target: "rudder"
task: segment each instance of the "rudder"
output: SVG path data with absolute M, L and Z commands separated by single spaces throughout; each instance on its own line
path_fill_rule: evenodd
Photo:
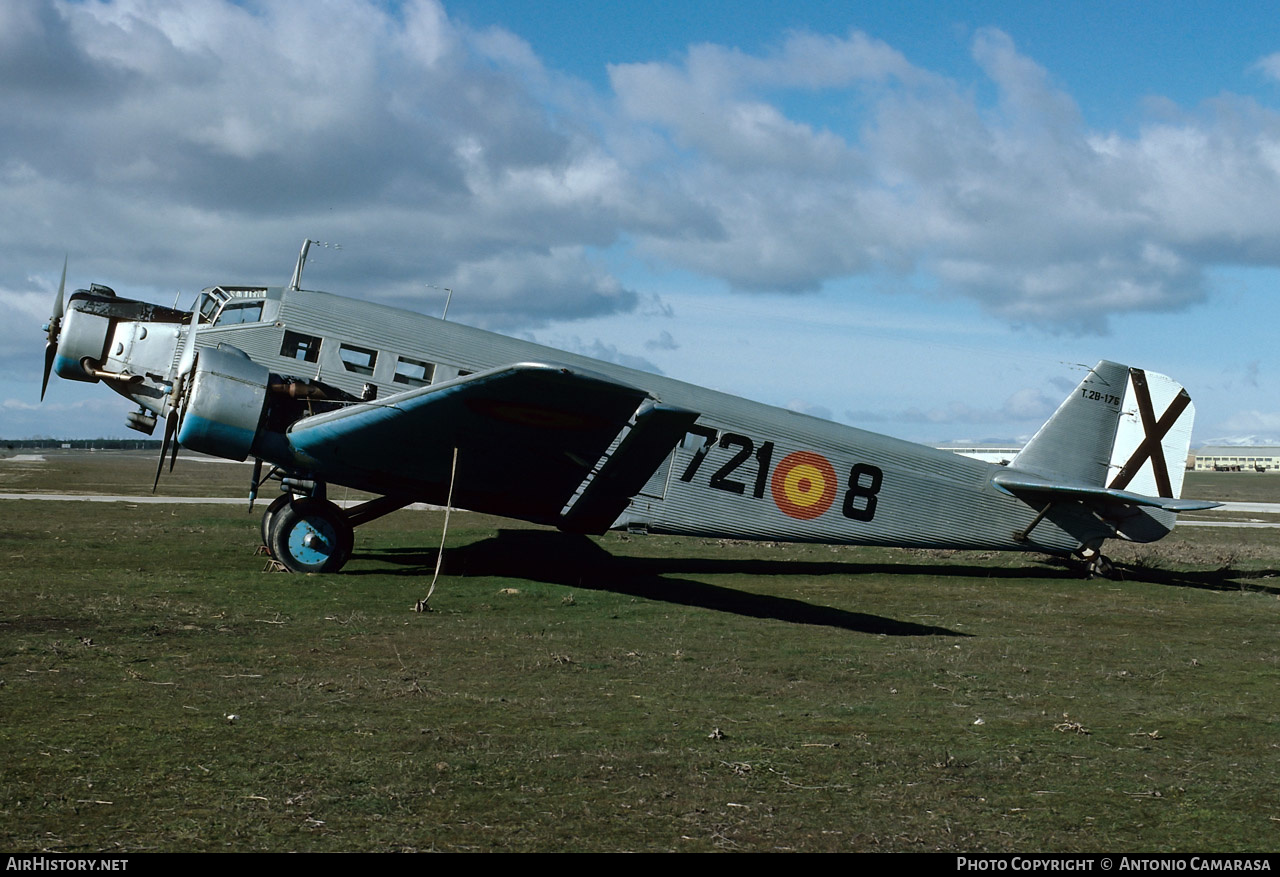
M 1179 498 L 1181 491 L 1195 410 L 1187 390 L 1167 376 L 1103 360 L 1097 364 L 1011 463 L 1010 468 L 1060 482 L 1101 487 L 1155 497 Z

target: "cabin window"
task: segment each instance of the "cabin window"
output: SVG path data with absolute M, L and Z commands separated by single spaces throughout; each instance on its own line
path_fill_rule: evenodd
M 263 305 L 262 301 L 251 301 L 237 302 L 233 301 L 224 306 L 220 314 L 216 317 L 214 322 L 219 325 L 229 325 L 258 322 L 261 320 Z
M 434 376 L 435 364 L 419 361 L 403 357 L 398 357 L 393 380 L 397 383 L 413 386 L 421 386 L 430 384 Z
M 321 341 L 319 337 L 307 335 L 286 330 L 280 355 L 292 359 L 308 362 L 318 362 Z
M 358 347 L 351 345 L 341 344 L 339 354 L 346 370 L 363 375 L 372 375 L 377 357 L 377 351 Z

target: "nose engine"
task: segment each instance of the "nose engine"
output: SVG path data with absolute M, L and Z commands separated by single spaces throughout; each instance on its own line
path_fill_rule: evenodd
M 75 290 L 63 308 L 66 267 L 47 327 L 46 359 L 42 399 L 51 373 L 70 380 L 103 384 L 140 405 L 126 417 L 129 427 L 152 435 L 161 416 L 165 423 L 156 475 L 157 483 L 167 455 L 172 469 L 179 447 L 240 462 L 273 449 L 288 457 L 287 443 L 272 439 L 300 417 L 356 401 L 347 393 L 319 382 L 276 375 L 233 346 L 214 342 L 196 343 L 208 317 L 199 306 L 187 312 L 117 296 L 110 288 L 94 284 L 87 290 Z
M 71 380 L 94 382 L 100 380 L 86 366 L 100 368 L 105 361 L 113 329 L 111 317 L 83 310 L 85 298 L 76 298 L 84 291 L 78 291 L 73 297 L 64 315 L 53 364 L 54 370 L 60 377 Z

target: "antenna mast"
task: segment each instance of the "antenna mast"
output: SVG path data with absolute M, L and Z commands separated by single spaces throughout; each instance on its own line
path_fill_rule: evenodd
M 301 279 L 310 246 L 314 242 L 309 239 L 305 239 L 302 245 L 300 253 L 291 279 L 288 288 L 291 291 L 299 291 L 300 287 Z
M 450 288 L 427 284 L 427 288 L 439 289 L 445 291 L 447 294 L 446 300 L 441 319 L 443 320 L 447 320 L 447 314 L 451 301 L 453 290 Z

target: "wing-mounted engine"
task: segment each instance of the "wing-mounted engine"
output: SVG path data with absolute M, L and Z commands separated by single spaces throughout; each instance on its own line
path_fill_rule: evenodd
M 201 349 L 195 363 L 187 398 L 182 407 L 177 437 L 180 445 L 191 450 L 242 462 L 250 455 L 266 416 L 270 374 L 267 368 L 258 364 L 233 346 Z

